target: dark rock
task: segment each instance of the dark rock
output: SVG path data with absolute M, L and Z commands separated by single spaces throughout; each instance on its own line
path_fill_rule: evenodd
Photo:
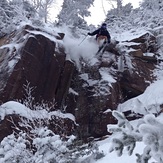
M 137 49 L 137 50 L 130 51 L 129 54 L 130 55 L 134 57 L 142 57 L 143 55 L 143 53 L 141 49 Z
M 58 33 L 58 36 L 55 37 L 59 40 L 62 40 L 64 38 L 65 34 L 63 33 Z
M 6 115 L 4 119 L 4 121 L 3 119 L 0 123 L 0 142 L 6 137 L 11 134 L 13 133 L 14 130 L 17 134 L 19 132 L 16 127 L 17 126 L 19 126 L 18 122 L 20 122 L 20 117 L 18 115 L 14 115 L 15 114 L 11 115 Z
M 154 52 L 152 53 L 156 52 L 157 48 L 156 44 L 156 40 L 155 36 L 150 33 L 145 33 L 145 34 L 137 38 L 131 40 L 128 42 L 132 42 L 139 43 L 139 46 L 143 53 L 148 51 L 149 52 Z

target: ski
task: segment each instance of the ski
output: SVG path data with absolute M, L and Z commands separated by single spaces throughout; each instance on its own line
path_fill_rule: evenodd
M 105 48 L 107 45 L 108 44 L 104 42 L 99 48 L 97 52 L 96 53 L 97 56 L 102 50 L 102 55 L 104 52 Z

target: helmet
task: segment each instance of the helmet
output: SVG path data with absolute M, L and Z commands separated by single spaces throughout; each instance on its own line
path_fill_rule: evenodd
M 104 22 L 101 27 L 104 28 L 108 27 L 107 26 L 106 22 L 105 24 Z

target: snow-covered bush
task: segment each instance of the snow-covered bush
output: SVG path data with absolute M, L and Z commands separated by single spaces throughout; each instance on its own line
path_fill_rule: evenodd
M 57 134 L 56 134 L 46 126 L 38 124 L 39 119 L 36 119 L 37 123 L 35 124 L 30 121 L 26 121 L 22 119 L 22 122 L 18 124 L 22 127 L 20 128 L 16 127 L 17 131 L 3 139 L 0 144 L 0 162 L 7 163 L 17 163 L 15 162 L 24 163 L 60 163 L 85 162 L 89 162 L 92 160 L 97 160 L 105 156 L 104 155 L 101 151 L 98 150 L 98 146 L 93 144 L 95 142 L 91 142 L 87 144 L 83 144 L 83 142 L 74 139 L 76 138 L 76 137 L 72 135 L 63 137 Z M 20 129 L 24 128 L 24 130 Z
M 157 163 L 163 163 L 163 154 L 162 156 L 163 150 L 163 122 L 158 119 L 153 115 L 147 115 L 144 117 L 144 121 L 145 123 L 139 126 L 139 130 L 143 138 L 143 142 L 146 144 L 145 151 L 150 151 L 150 155 L 156 160 L 159 162 Z
M 21 132 L 20 133 L 16 135 L 16 134 L 9 135 L 8 137 L 4 138 L 0 145 L 0 162 L 7 163 L 17 163 L 15 162 L 24 163 L 30 163 L 28 162 L 35 163 L 51 163 L 49 162 L 58 163 L 63 163 L 67 162 L 68 158 L 64 155 L 70 150 L 67 147 L 72 141 L 75 137 L 73 136 L 69 137 L 67 141 L 63 141 L 59 135 L 56 135 L 51 131 L 45 127 L 41 127 L 43 128 L 37 128 L 33 137 L 25 133 Z M 34 132 L 33 130 L 30 132 Z
M 31 157 L 33 152 L 26 149 L 27 144 L 29 144 L 28 140 L 26 138 L 26 134 L 24 133 L 20 133 L 19 136 L 16 137 L 14 134 L 7 136 L 9 137 L 4 138 L 0 145 L 0 162 L 5 163 L 27 162 Z
M 64 118 L 69 118 L 73 121 L 73 115 L 67 115 L 60 112 L 62 111 L 54 111 L 54 106 L 56 104 L 51 104 L 51 108 L 48 104 L 42 103 L 37 105 L 33 103 L 34 99 L 32 95 L 34 88 L 30 87 L 29 81 L 25 86 L 24 84 L 25 94 L 25 98 L 21 101 L 23 104 L 16 102 L 10 102 L 3 104 L 0 108 L 1 109 L 0 116 L 2 121 L 7 114 L 19 114 L 20 118 L 19 122 L 15 124 L 15 122 L 12 118 L 7 120 L 13 124 L 13 134 L 6 137 L 1 141 L 0 146 L 0 162 L 7 163 L 61 163 L 65 163 L 80 162 L 81 160 L 84 162 L 88 162 L 91 160 L 97 160 L 103 157 L 105 155 L 98 150 L 98 146 L 92 141 L 88 143 L 84 143 L 76 138 L 77 137 L 73 135 L 67 134 L 67 130 L 66 125 L 64 122 Z

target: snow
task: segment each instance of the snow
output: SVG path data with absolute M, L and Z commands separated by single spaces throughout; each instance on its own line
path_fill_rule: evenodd
M 156 113 L 160 111 L 159 105 L 163 104 L 163 86 L 163 80 L 158 80 L 148 86 L 144 93 L 138 96 L 127 101 L 122 104 L 119 105 L 118 110 L 122 112 L 125 111 L 130 110 L 130 109 L 134 112 L 142 114 L 152 113 Z
M 65 114 L 61 113 L 61 111 L 60 110 L 56 111 L 48 112 L 48 111 L 44 109 L 40 110 L 32 110 L 29 108 L 28 108 L 22 104 L 18 102 L 13 101 L 9 101 L 5 103 L 0 106 L 0 119 L 3 120 L 6 115 L 13 114 L 17 114 L 23 117 L 30 119 L 40 118 L 44 119 L 46 118 L 50 119 L 52 115 L 54 115 L 61 118 L 66 118 L 70 119 L 75 122 L 75 118 L 72 114 L 68 113 Z
M 147 56 L 152 57 L 156 54 L 152 53 L 148 53 L 150 52 L 146 53 L 143 53 L 143 56 Z
M 85 82 L 86 80 L 86 83 L 90 86 L 92 86 L 98 83 L 99 81 L 98 80 L 94 80 L 90 79 L 89 78 L 87 73 L 84 73 L 78 76 L 82 77 L 80 78 L 83 79 Z
M 75 95 L 80 95 L 78 93 L 71 88 L 69 88 L 69 93 L 71 93 Z
M 109 71 L 108 73 L 107 68 L 106 69 L 104 68 L 102 69 L 99 70 L 99 71 L 101 75 L 101 77 L 103 81 L 107 81 L 109 83 L 115 83 L 116 81 L 110 73 L 109 75 Z M 110 86 L 111 86 L 111 85 L 110 84 Z
M 31 30 L 26 30 L 28 32 L 35 35 L 42 35 L 54 42 L 56 42 L 57 39 L 54 37 L 59 36 L 55 31 L 54 34 L 51 33 L 47 33 L 42 31 L 31 31 Z M 54 35 L 55 34 L 55 35 Z
M 124 31 L 126 32 L 115 34 L 114 32 L 113 37 L 114 39 L 120 42 L 123 42 L 132 40 L 136 38 L 138 38 L 147 33 L 150 33 L 150 35 L 154 35 L 150 32 L 146 30 L 148 29 L 144 28 L 140 28 L 136 29 L 133 29 L 128 31 Z
M 88 62 L 89 61 L 91 61 L 90 63 L 91 65 L 93 60 L 93 63 L 93 64 L 98 60 L 94 60 L 93 59 L 95 55 L 98 50 L 98 47 L 95 41 L 90 41 L 89 38 L 85 38 L 85 40 L 83 41 L 84 38 L 75 38 L 67 33 L 66 34 L 66 35 L 63 41 L 64 41 L 64 43 L 66 51 L 67 56 L 67 60 L 71 60 L 75 61 L 76 64 L 79 69 L 81 68 L 80 64 L 80 60 L 81 58 Z
M 120 163 L 118 162 L 123 163 L 131 163 L 131 162 L 135 163 L 137 157 L 134 155 L 137 153 L 141 154 L 142 152 L 143 154 L 143 150 L 145 146 L 145 144 L 143 142 L 137 143 L 133 153 L 130 157 L 125 149 L 122 156 L 120 157 L 117 156 L 116 152 L 111 152 L 110 154 L 109 149 L 111 145 L 110 138 L 108 138 L 104 140 L 103 141 L 99 141 L 97 144 L 99 145 L 99 150 L 104 152 L 105 156 L 106 157 L 101 158 L 101 159 L 96 161 L 95 163 Z M 151 163 L 155 160 L 153 159 L 152 159 L 148 162 Z

